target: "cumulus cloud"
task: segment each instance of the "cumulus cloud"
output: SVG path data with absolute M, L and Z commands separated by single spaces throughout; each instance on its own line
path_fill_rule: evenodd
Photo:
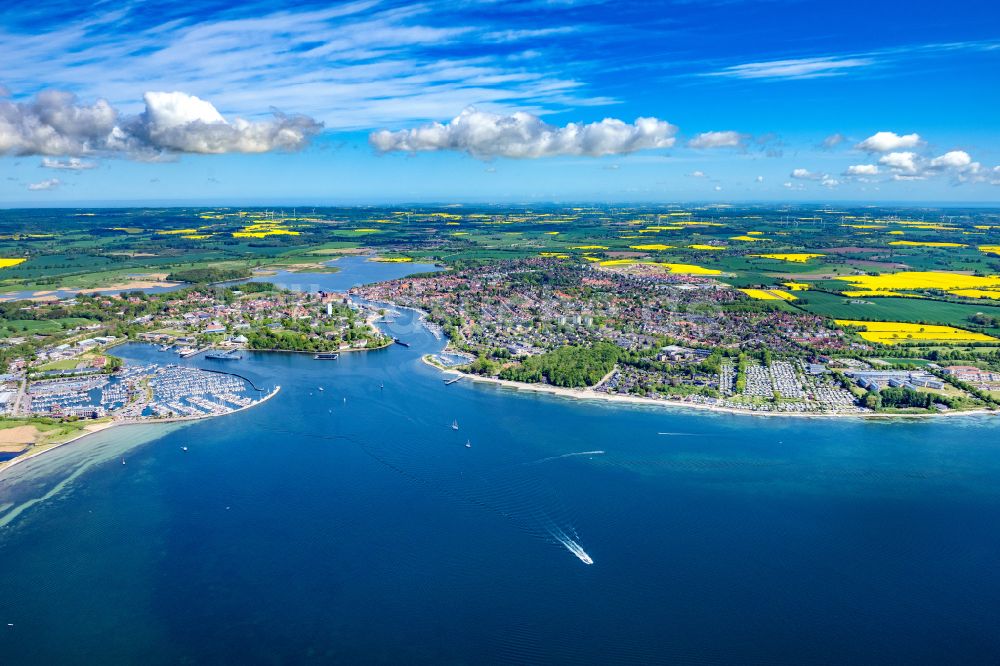
M 915 133 L 904 135 L 899 135 L 890 131 L 880 131 L 869 137 L 855 146 L 858 148 L 870 152 L 884 153 L 914 148 L 921 145 L 922 141 L 920 135 Z
M 759 183 L 763 183 L 764 181 L 764 176 L 760 175 L 759 175 L 755 178 L 755 182 Z
M 826 175 L 809 171 L 808 169 L 802 168 L 796 168 L 791 172 L 790 177 L 795 179 L 806 180 L 822 180 Z
M 44 168 L 63 170 L 68 170 L 77 171 L 93 169 L 98 167 L 98 163 L 91 161 L 85 161 L 75 157 L 64 160 L 55 159 L 46 157 L 42 159 L 40 166 Z
M 27 186 L 28 190 L 35 191 L 47 190 L 54 189 L 61 185 L 61 181 L 57 178 L 52 178 L 36 183 L 32 183 Z
M 857 165 L 850 165 L 844 173 L 845 176 L 854 177 L 865 177 L 878 175 L 879 169 L 877 165 L 873 164 L 861 164 Z
M 479 159 L 489 159 L 494 157 L 533 158 L 567 155 L 599 157 L 604 155 L 625 154 L 645 149 L 668 148 L 674 145 L 677 127 L 657 118 L 639 118 L 631 124 L 612 118 L 588 124 L 571 123 L 561 127 L 548 124 L 535 115 L 523 112 L 502 115 L 469 108 L 447 123 L 431 123 L 415 128 L 396 131 L 382 130 L 369 134 L 370 144 L 380 152 L 419 152 L 449 150 L 465 152 Z
M 690 177 L 699 178 L 703 178 L 707 177 L 705 173 L 704 172 L 699 170 L 696 170 L 688 174 Z
M 321 128 L 321 124 L 305 116 L 287 116 L 276 111 L 270 120 L 253 122 L 242 119 L 226 120 L 210 102 L 179 92 L 149 92 L 144 95 L 145 112 L 134 116 L 122 115 L 106 101 L 100 100 L 90 105 L 82 103 L 73 94 L 59 91 L 44 91 L 25 104 L 0 99 L 0 154 L 62 156 L 81 156 L 88 155 L 154 159 L 164 155 L 184 153 L 258 153 L 276 150 L 296 150 L 304 147 Z
M 824 176 L 820 181 L 823 186 L 830 188 L 834 188 L 840 185 L 840 181 L 834 178 L 828 176 Z
M 952 168 L 963 169 L 969 167 L 972 163 L 971 157 L 967 152 L 959 150 L 954 150 L 932 159 L 929 164 L 930 168 Z
M 741 147 L 746 136 L 735 131 L 709 131 L 697 135 L 688 142 L 688 146 L 697 149 L 705 149 L 731 147 Z
M 917 163 L 919 158 L 916 153 L 908 151 L 902 152 L 892 152 L 882 156 L 879 160 L 879 164 L 886 166 L 895 171 L 910 174 L 915 174 L 918 170 Z

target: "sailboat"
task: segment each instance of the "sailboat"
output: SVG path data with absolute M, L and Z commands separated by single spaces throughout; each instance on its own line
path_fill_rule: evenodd
M 457 431 L 459 428 L 459 426 L 457 420 L 454 420 L 452 424 L 452 429 Z

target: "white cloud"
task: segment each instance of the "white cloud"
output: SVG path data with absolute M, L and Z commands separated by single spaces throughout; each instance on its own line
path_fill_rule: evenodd
M 991 170 L 991 174 L 989 178 L 990 185 L 1000 185 L 1000 166 L 996 166 Z
M 886 166 L 895 171 L 913 174 L 917 172 L 918 168 L 917 163 L 919 158 L 916 153 L 907 151 L 905 152 L 892 152 L 879 158 L 879 164 Z
M 687 175 L 691 176 L 689 177 L 700 178 L 705 178 L 706 174 L 700 170 L 696 170 Z
M 717 185 L 714 187 L 714 191 L 719 192 L 720 190 L 721 192 L 723 188 L 721 186 Z
M 61 170 L 72 170 L 76 171 L 93 169 L 99 167 L 96 162 L 82 160 L 78 158 L 70 158 L 66 160 L 59 160 L 46 157 L 42 159 L 40 167 Z
M 842 58 L 836 57 L 814 57 L 749 63 L 731 66 L 706 75 L 747 79 L 808 79 L 841 75 L 850 70 L 872 65 L 875 61 L 869 58 L 857 57 Z
M 705 149 L 731 147 L 741 147 L 746 136 L 735 131 L 710 131 L 699 134 L 690 140 L 687 145 L 690 147 L 698 149 Z
M 180 92 L 149 92 L 144 95 L 146 110 L 142 117 L 142 128 L 153 148 L 185 153 L 260 153 L 275 150 L 297 150 L 303 148 L 322 127 L 319 123 L 305 116 L 288 116 L 278 113 L 269 121 L 251 122 L 238 117 L 231 123 L 227 122 L 211 103 Z
M 755 182 L 759 183 L 763 183 L 764 181 L 764 176 L 760 175 L 759 175 L 755 178 Z
M 464 152 L 481 159 L 497 157 L 520 158 L 534 158 L 567 155 L 599 156 L 631 153 L 640 150 L 674 146 L 677 127 L 657 118 L 639 118 L 632 124 L 611 118 L 588 124 L 571 123 L 561 127 L 548 124 L 533 114 L 524 112 L 502 115 L 469 108 L 448 123 L 431 123 L 415 128 L 396 131 L 380 130 L 369 134 L 370 144 L 380 152 L 415 152 L 450 150 Z
M 873 164 L 861 164 L 857 165 L 850 165 L 844 173 L 845 176 L 854 177 L 861 177 L 878 175 L 879 169 L 877 165 Z
M 541 28 L 512 30 L 503 12 L 491 10 L 471 18 L 469 3 L 397 3 L 378 0 L 349 0 L 335 3 L 228 3 L 225 11 L 206 10 L 200 3 L 175 3 L 165 15 L 144 10 L 141 3 L 99 3 L 84 12 L 48 11 L 50 21 L 37 21 L 44 29 L 9 20 L 0 21 L 0 59 L 3 83 L 16 90 L 34 90 L 40 83 L 73 91 L 86 98 L 106 97 L 114 107 L 129 113 L 139 113 L 137 101 L 144 90 L 181 90 L 211 101 L 225 112 L 256 120 L 261 99 L 274 100 L 323 121 L 327 127 L 351 130 L 415 123 L 450 117 L 458 110 L 475 104 L 483 108 L 517 108 L 536 113 L 618 102 L 595 94 L 577 78 L 583 74 L 576 59 L 555 56 L 560 36 L 588 28 L 570 16 L 550 16 Z
M 821 185 L 830 188 L 834 188 L 840 185 L 840 181 L 834 178 L 828 176 L 824 176 L 821 181 Z
M 929 164 L 929 168 L 952 168 L 961 169 L 966 168 L 972 164 L 971 156 L 967 152 L 959 150 L 954 150 L 932 159 Z
M 27 188 L 32 191 L 37 191 L 54 189 L 61 185 L 61 181 L 57 178 L 52 178 L 40 182 L 28 184 Z
M 871 136 L 859 143 L 856 147 L 866 151 L 883 153 L 918 147 L 922 143 L 920 135 L 915 133 L 905 135 L 899 135 L 890 131 L 880 131 Z
M 802 168 L 795 168 L 790 175 L 791 178 L 803 180 L 822 180 L 826 175 L 809 171 L 808 169 Z
M 45 90 L 27 104 L 0 100 L 0 154 L 60 156 L 103 155 L 150 159 L 173 153 L 256 153 L 274 150 L 296 150 L 304 147 L 321 128 L 321 124 L 305 116 L 288 116 L 275 112 L 271 120 L 251 122 L 239 118 L 228 122 L 211 103 L 181 92 L 164 93 L 152 92 L 144 94 L 145 112 L 135 116 L 124 116 L 102 99 L 90 105 L 80 103 L 72 93 Z M 82 163 L 53 163 L 43 165 L 52 168 L 81 168 Z

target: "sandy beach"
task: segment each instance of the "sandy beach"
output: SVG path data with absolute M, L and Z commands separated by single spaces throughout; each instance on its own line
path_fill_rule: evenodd
M 0 465 L 0 476 L 15 466 L 23 462 L 57 449 L 72 443 L 77 442 L 87 437 L 122 423 L 116 421 L 110 420 L 89 424 L 84 427 L 83 431 L 74 437 L 67 440 L 44 447 L 13 459 Z
M 747 416 L 768 417 L 825 418 L 886 419 L 922 419 L 946 417 L 989 415 L 995 416 L 999 413 L 985 409 L 918 414 L 837 412 L 814 412 L 810 413 L 788 412 L 762 412 L 676 400 L 667 400 L 602 393 L 589 388 L 583 389 L 559 387 L 545 384 L 531 384 L 495 378 L 484 377 L 451 369 L 443 368 L 430 360 L 430 355 L 426 355 L 421 358 L 424 363 L 444 372 L 463 377 L 469 381 L 495 385 L 514 390 L 548 394 L 576 400 L 595 400 L 607 402 L 698 410 Z M 448 353 L 446 349 L 439 353 Z

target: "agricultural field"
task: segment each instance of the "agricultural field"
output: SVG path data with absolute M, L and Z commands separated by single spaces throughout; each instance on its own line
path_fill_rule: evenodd
M 451 267 L 538 257 L 614 270 L 649 269 L 682 275 L 710 277 L 741 291 L 745 299 L 776 310 L 808 312 L 835 319 L 914 323 L 959 327 L 993 337 L 1000 334 L 1000 212 L 986 209 L 931 209 L 665 205 L 626 207 L 568 206 L 509 207 L 448 205 L 439 207 L 264 209 L 213 208 L 54 210 L 12 210 L 0 212 L 0 298 L 52 298 L 57 290 L 172 289 L 168 276 L 218 275 L 270 269 L 310 272 L 337 270 L 326 263 L 344 253 L 365 253 L 389 262 L 434 262 Z M 79 326 L 85 322 L 18 318 L 12 314 L 0 321 L 1 335 L 52 334 Z

